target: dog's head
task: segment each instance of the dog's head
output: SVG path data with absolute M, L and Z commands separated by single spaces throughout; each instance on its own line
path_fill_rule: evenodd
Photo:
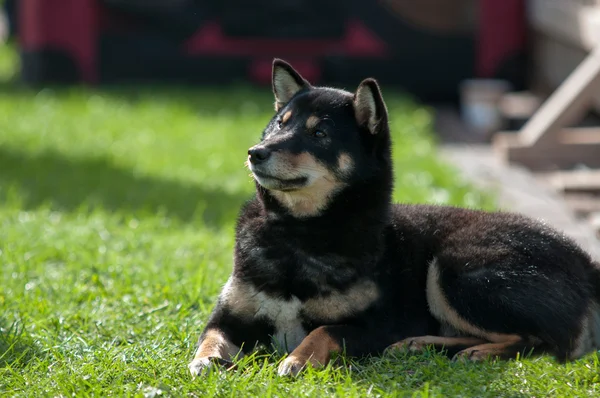
M 265 189 L 295 216 L 305 217 L 318 215 L 325 209 L 332 198 L 346 187 L 369 178 L 380 171 L 382 167 L 389 167 L 389 131 L 386 108 L 377 82 L 373 79 L 366 79 L 360 83 L 355 93 L 327 87 L 314 87 L 286 62 L 276 58 L 273 63 L 272 80 L 276 113 L 263 132 L 261 142 L 248 150 L 248 165 L 258 185 Z

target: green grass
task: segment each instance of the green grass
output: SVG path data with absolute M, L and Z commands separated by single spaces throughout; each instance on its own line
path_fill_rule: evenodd
M 112 89 L 70 88 L 36 90 L 5 84 L 0 87 L 0 395 L 30 397 L 53 396 L 361 396 L 591 396 L 600 394 L 600 362 L 595 354 L 568 365 L 558 365 L 548 358 L 478 364 L 454 363 L 434 354 L 415 356 L 396 354 L 308 372 L 295 381 L 275 376 L 278 358 L 259 355 L 241 361 L 239 371 L 190 380 L 186 366 L 192 355 L 196 340 L 231 268 L 234 220 L 241 203 L 252 195 L 253 185 L 243 165 L 246 149 L 256 142 L 272 111 L 272 99 L 269 91 L 240 87 L 221 92 L 214 89 L 191 89 L 139 87 Z M 493 209 L 494 201 L 462 181 L 451 167 L 438 159 L 428 110 L 386 89 L 395 136 L 396 201 L 448 203 Z M 0 48 L 0 73 L 6 77 L 14 71 L 14 52 Z

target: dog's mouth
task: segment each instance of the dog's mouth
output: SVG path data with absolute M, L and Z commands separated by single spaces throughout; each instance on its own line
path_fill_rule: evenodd
M 305 186 L 308 181 L 308 177 L 300 177 L 288 179 L 278 177 L 255 170 L 252 170 L 253 173 L 260 185 L 268 189 L 273 189 L 283 191 L 292 191 L 296 190 Z

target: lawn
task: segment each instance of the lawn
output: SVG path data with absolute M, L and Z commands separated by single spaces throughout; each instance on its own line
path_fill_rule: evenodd
M 32 397 L 51 396 L 332 396 L 598 396 L 600 392 L 600 361 L 595 354 L 571 364 L 558 365 L 550 358 L 478 364 L 454 363 L 434 353 L 416 356 L 397 354 L 361 361 L 347 360 L 347 366 L 308 372 L 296 380 L 276 376 L 277 357 L 260 355 L 241 360 L 238 371 L 191 380 L 186 365 L 193 355 L 196 339 L 231 268 L 234 221 L 240 205 L 253 194 L 253 184 L 243 164 L 247 148 L 255 143 L 273 111 L 270 91 L 243 87 L 216 89 L 152 87 L 26 89 L 12 83 L 0 84 L 0 395 Z M 429 110 L 385 86 L 395 139 L 396 201 L 446 203 L 491 209 L 495 201 L 464 182 L 449 165 L 438 159 Z M 15 71 L 16 60 L 13 50 L 0 47 L 0 74 L 5 78 Z

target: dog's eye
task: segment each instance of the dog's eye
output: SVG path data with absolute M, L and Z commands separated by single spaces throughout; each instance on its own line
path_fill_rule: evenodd
M 326 133 L 321 130 L 317 130 L 313 132 L 313 136 L 317 138 L 324 138 L 326 137 Z

